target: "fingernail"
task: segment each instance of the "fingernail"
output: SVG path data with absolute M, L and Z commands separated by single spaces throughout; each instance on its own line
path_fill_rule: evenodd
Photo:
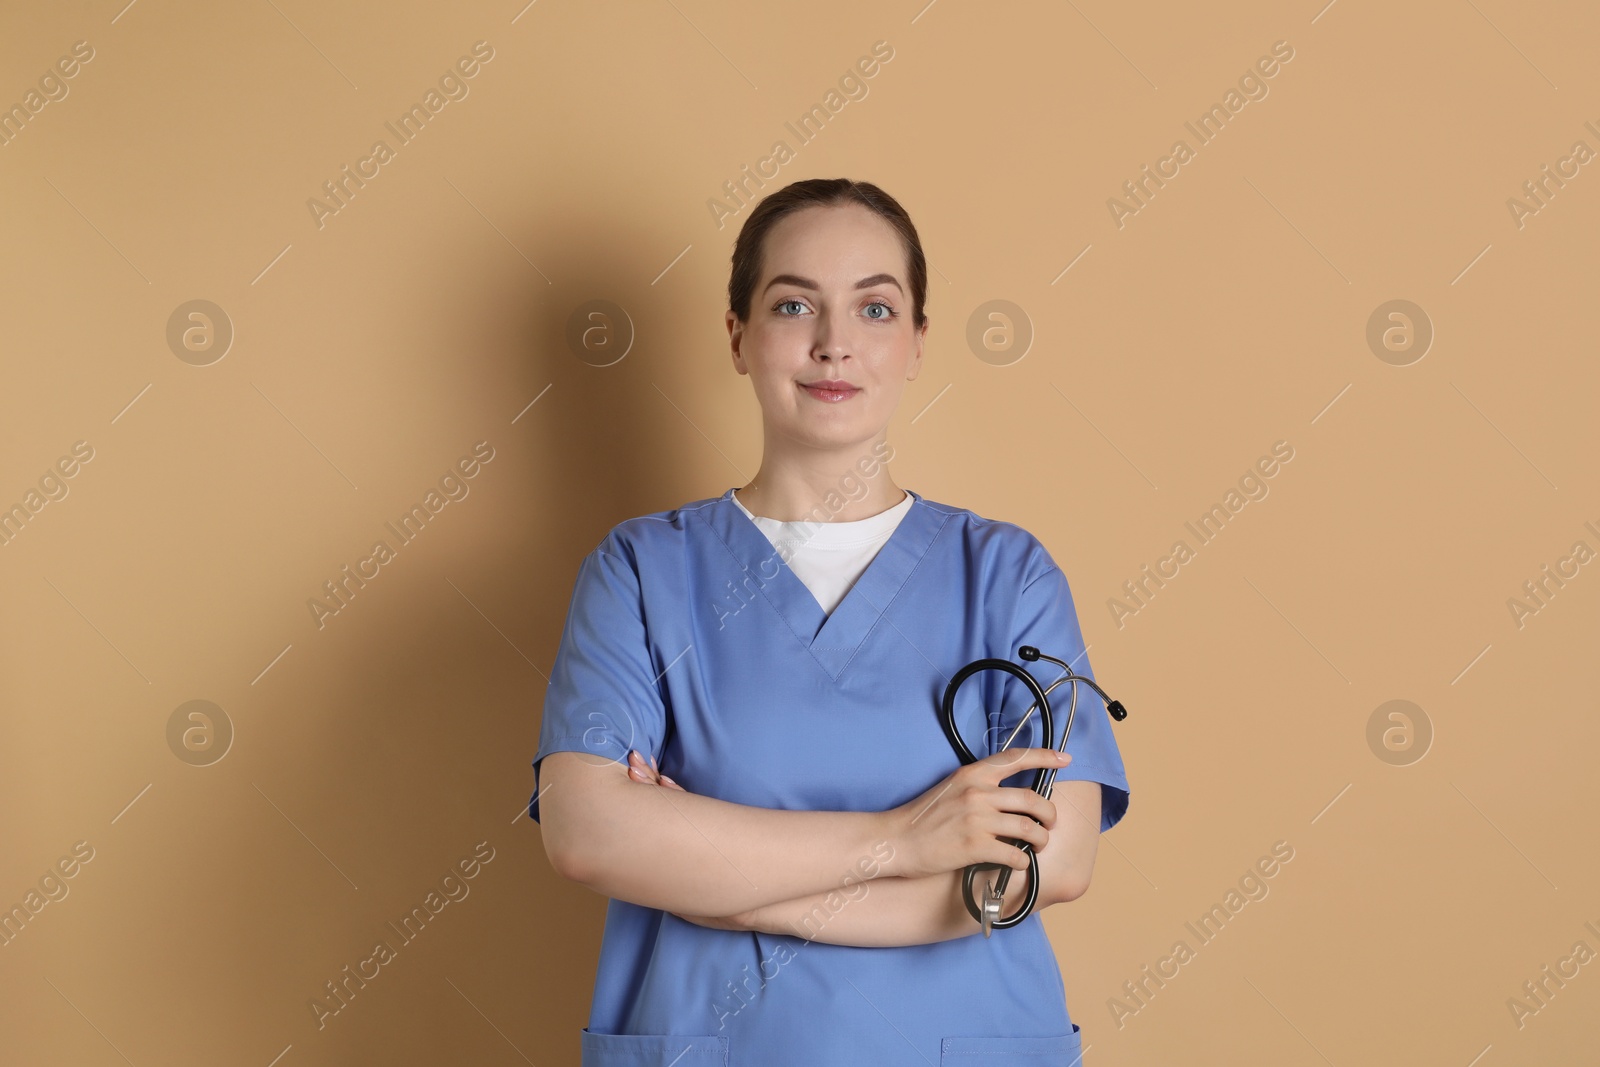
M 676 785 L 675 781 L 668 776 L 664 775 L 660 775 L 661 781 L 669 785 Z
M 1058 750 L 1057 752 L 1058 762 L 1065 764 L 1071 760 L 1071 755 Z

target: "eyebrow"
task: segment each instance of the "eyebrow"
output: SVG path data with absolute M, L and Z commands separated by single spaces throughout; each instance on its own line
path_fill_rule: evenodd
M 763 291 L 779 284 L 786 284 L 815 291 L 821 290 L 818 283 L 812 280 L 792 274 L 780 274 L 773 277 Z M 895 277 L 887 273 L 880 273 L 862 279 L 855 284 L 854 289 L 864 289 L 885 283 L 891 284 L 901 291 L 903 296 L 904 291 Z

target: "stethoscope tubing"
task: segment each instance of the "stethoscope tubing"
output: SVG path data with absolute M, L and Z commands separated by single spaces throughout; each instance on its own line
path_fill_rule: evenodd
M 984 670 L 997 670 L 1016 676 L 1029 689 L 1040 715 L 1043 735 L 1047 740 L 1053 738 L 1053 722 L 1047 694 L 1030 672 L 1016 663 L 1001 658 L 984 658 L 969 663 L 957 672 L 946 687 L 942 703 L 941 724 L 948 740 L 964 766 L 979 760 L 966 744 L 955 725 L 954 704 L 956 692 L 966 679 Z M 996 929 L 1007 929 L 1025 920 L 1031 913 L 1037 901 L 1039 881 L 1037 859 L 1029 842 L 1008 838 L 1000 839 L 1021 849 L 1028 857 L 1027 896 L 1013 916 L 997 918 L 990 925 Z M 1004 864 L 976 863 L 966 867 L 963 876 L 963 897 L 966 908 L 975 920 L 983 925 L 983 914 L 973 893 L 973 882 L 984 871 L 999 869 L 994 892 L 1003 897 L 1014 869 Z M 1041 796 L 1048 796 L 1055 770 L 1049 768 L 1037 768 L 1031 788 Z
M 1020 679 L 1035 699 L 999 750 L 1007 751 L 1036 708 L 1040 715 L 1041 735 L 1048 746 L 1053 740 L 1053 716 L 1048 697 L 1063 682 L 1073 683 L 1068 715 L 1058 751 L 1065 751 L 1075 717 L 1079 682 L 1088 686 L 1100 696 L 1111 717 L 1121 721 L 1127 710 L 1092 679 L 1076 673 L 1068 662 L 1041 653 L 1033 646 L 1020 646 L 1019 656 L 1026 661 L 1048 660 L 1064 668 L 1067 673 L 1045 689 L 1025 667 L 1005 659 L 985 658 L 973 661 L 959 670 L 946 686 L 941 705 L 941 727 L 963 766 L 977 761 L 979 757 L 972 752 L 955 726 L 954 702 L 959 686 L 974 674 L 987 670 L 998 670 Z M 1002 900 L 1014 868 L 1000 863 L 977 863 L 966 866 L 963 876 L 963 898 L 966 908 L 988 936 L 990 929 L 1010 929 L 1029 918 L 1037 901 L 1040 880 L 1037 859 L 1030 842 L 1008 838 L 1000 839 L 1022 850 L 1028 857 L 1026 898 L 1011 916 L 999 916 L 986 925 L 972 888 L 975 880 L 983 871 L 998 870 L 993 892 Z M 1050 797 L 1058 767 L 1037 768 L 1031 788 L 1041 797 Z

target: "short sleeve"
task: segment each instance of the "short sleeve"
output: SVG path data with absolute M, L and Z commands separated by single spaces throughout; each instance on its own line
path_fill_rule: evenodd
M 1088 780 L 1102 784 L 1101 832 L 1107 831 L 1125 815 L 1129 801 L 1129 785 L 1111 719 L 1100 696 L 1087 684 L 1064 682 L 1048 695 L 1053 721 L 1054 743 L 1057 747 L 1072 705 L 1072 689 L 1077 689 L 1076 710 L 1067 747 L 1073 761 L 1057 773 L 1055 780 Z M 1047 571 L 1031 580 L 1020 593 L 1007 658 L 1020 662 L 1017 649 L 1029 644 L 1070 664 L 1075 673 L 1097 681 L 1090 667 L 1072 595 L 1064 573 L 1053 562 Z M 1063 668 L 1044 659 L 1022 664 L 1045 690 L 1064 675 Z M 1007 719 L 1014 724 L 1033 702 L 1024 686 L 1010 679 Z M 1035 720 L 1015 744 L 1042 744 Z M 991 736 L 1008 736 L 1011 730 L 995 727 Z M 1106 687 L 1113 699 L 1117 696 L 1115 688 Z
M 538 769 L 543 757 L 558 751 L 580 751 L 598 759 L 625 762 L 631 749 L 660 758 L 667 718 L 643 618 L 640 582 L 629 551 L 612 534 L 581 562 L 545 697 L 537 751 L 534 758 L 535 790 L 529 805 L 530 818 L 539 821 Z

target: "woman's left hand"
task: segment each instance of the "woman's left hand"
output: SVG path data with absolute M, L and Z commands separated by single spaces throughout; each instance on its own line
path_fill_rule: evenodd
M 656 760 L 652 757 L 647 761 L 638 751 L 629 751 L 628 762 L 630 780 L 640 784 L 646 784 L 686 792 L 682 786 L 660 771 Z M 751 930 L 748 913 L 724 917 L 692 916 L 672 912 L 677 918 L 706 928 L 729 930 Z

